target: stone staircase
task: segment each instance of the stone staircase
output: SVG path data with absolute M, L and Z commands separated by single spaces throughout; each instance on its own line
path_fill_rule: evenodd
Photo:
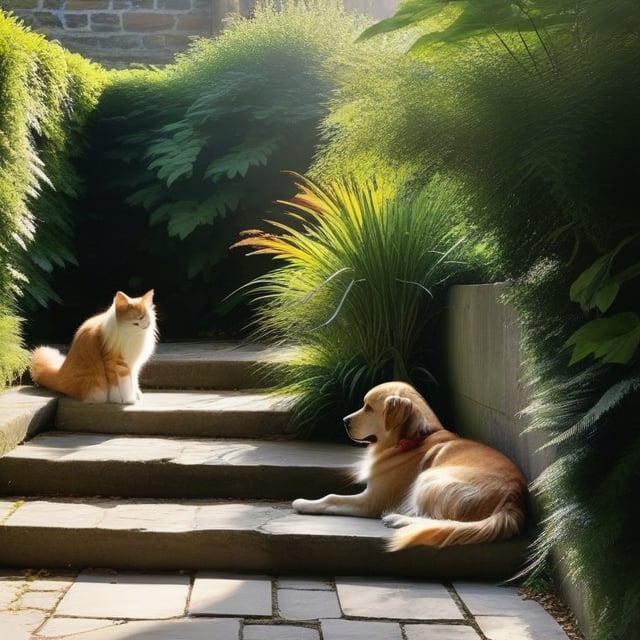
M 263 390 L 265 366 L 281 355 L 262 348 L 224 344 L 162 344 L 144 372 L 143 385 L 147 388 L 140 403 L 130 406 L 84 404 L 24 387 L 0 395 L 0 422 L 21 422 L 27 440 L 17 447 L 6 447 L 0 463 L 0 566 L 40 568 L 84 567 L 149 570 L 210 570 L 268 574 L 383 575 L 445 579 L 506 579 L 516 574 L 526 554 L 527 537 L 484 545 L 455 547 L 442 550 L 419 547 L 391 554 L 384 551 L 384 542 L 390 533 L 378 520 L 347 517 L 299 515 L 290 508 L 290 499 L 359 490 L 350 483 L 349 471 L 363 451 L 354 445 L 293 441 L 286 432 L 292 399 Z M 33 401 L 45 428 L 34 435 L 34 420 L 21 419 L 20 407 Z M 41 408 L 42 403 L 57 402 L 55 413 Z

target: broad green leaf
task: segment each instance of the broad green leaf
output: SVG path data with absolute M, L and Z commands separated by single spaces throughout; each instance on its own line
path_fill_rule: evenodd
M 613 303 L 620 289 L 620 283 L 613 281 L 606 285 L 596 291 L 593 297 L 593 301 L 596 307 L 603 313 L 607 311 Z
M 611 251 L 601 256 L 574 281 L 570 288 L 570 299 L 574 302 L 578 302 L 583 310 L 587 311 L 596 307 L 602 312 L 606 312 L 613 303 L 619 291 L 621 284 L 627 280 L 640 275 L 640 262 L 611 277 L 611 268 L 614 260 L 623 248 L 640 236 L 640 234 L 633 234 L 622 241 Z
M 256 144 L 252 144 L 246 143 L 232 148 L 230 152 L 210 163 L 205 172 L 204 178 L 212 178 L 215 183 L 221 176 L 226 175 L 227 178 L 232 179 L 239 175 L 244 178 L 250 167 L 253 166 L 266 165 L 269 157 L 278 147 L 280 142 L 280 138 L 270 138 Z
M 196 227 L 200 225 L 202 221 L 197 215 L 195 210 L 190 209 L 178 209 L 172 212 L 168 222 L 168 232 L 170 236 L 178 236 L 182 241 L 193 232 Z
M 382 33 L 387 33 L 416 24 L 437 15 L 443 10 L 444 4 L 441 0 L 405 0 L 394 15 L 375 24 L 368 28 L 359 36 L 358 40 L 365 40 Z
M 574 364 L 591 354 L 607 363 L 628 364 L 640 346 L 640 317 L 634 312 L 625 312 L 606 318 L 601 318 L 590 321 L 577 330 L 566 342 L 566 346 L 574 346 L 570 365 Z
M 186 211 L 194 211 L 198 205 L 198 201 L 179 201 L 177 202 L 172 202 L 166 203 L 156 208 L 150 215 L 150 223 L 152 226 L 166 219 L 171 220 L 171 218 L 179 212 Z
M 580 274 L 580 275 L 572 284 L 569 292 L 571 301 L 579 303 L 583 310 L 587 311 L 593 307 L 593 298 L 596 292 L 602 285 L 608 275 L 609 271 L 611 257 L 609 253 L 597 259 L 592 265 Z
M 125 199 L 126 203 L 134 206 L 141 205 L 148 210 L 158 204 L 166 195 L 166 191 L 163 186 L 155 182 L 149 186 L 134 192 L 130 196 Z

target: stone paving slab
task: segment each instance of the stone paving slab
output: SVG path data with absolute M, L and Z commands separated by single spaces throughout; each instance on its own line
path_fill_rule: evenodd
M 463 620 L 463 615 L 450 594 L 441 584 L 421 584 L 391 579 L 378 581 L 368 578 L 336 578 L 336 585 L 338 595 L 344 614 L 351 617 L 426 620 Z
M 316 443 L 290 441 L 188 439 L 64 432 L 53 431 L 39 435 L 0 458 L 0 493 L 16 495 L 78 495 L 166 498 L 267 498 L 285 500 L 302 496 L 319 497 L 333 490 L 356 491 L 358 487 L 351 482 L 351 470 L 363 454 L 360 448 L 344 444 Z
M 336 592 L 332 590 L 311 590 L 289 589 L 278 589 L 277 596 L 278 611 L 281 617 L 290 620 L 296 620 L 300 621 L 324 618 L 340 618 L 342 613 Z
M 537 603 L 530 601 L 523 601 L 518 594 L 517 587 L 491 585 L 473 582 L 453 582 L 453 588 L 464 601 L 470 612 L 475 615 L 508 615 L 512 613 L 519 613 L 528 608 L 539 609 Z
M 438 582 L 383 580 L 373 578 L 343 579 L 339 577 L 255 576 L 207 572 L 146 574 L 135 572 L 82 571 L 77 576 L 66 573 L 43 576 L 14 573 L 0 574 L 0 591 L 16 588 L 25 604 L 31 593 L 60 594 L 61 600 L 47 603 L 47 609 L 36 610 L 21 606 L 15 598 L 9 603 L 0 604 L 0 638 L 12 640 L 321 640 L 494 640 L 566 640 L 566 636 L 557 634 L 554 620 L 536 603 L 521 600 L 513 591 L 490 584 L 466 585 L 477 594 L 485 590 L 491 594 L 492 608 L 499 609 L 500 597 L 504 598 L 506 614 L 468 616 L 455 620 L 442 620 L 441 613 L 449 606 L 457 608 L 458 597 L 465 612 L 473 608 L 473 594 L 466 602 L 462 595 Z M 339 589 L 341 584 L 357 585 L 364 601 L 374 594 L 393 600 L 393 606 L 385 609 L 377 599 L 377 610 L 366 617 L 353 617 L 348 612 L 354 594 Z M 307 620 L 298 620 L 299 605 L 309 596 L 316 597 L 316 609 L 306 613 Z M 290 609 L 278 605 L 294 590 L 300 596 Z M 327 617 L 333 604 L 323 609 L 330 596 L 341 611 L 334 617 Z M 414 620 L 416 603 L 424 619 Z M 433 617 L 424 616 L 424 611 L 433 611 Z
M 332 582 L 326 579 L 315 577 L 294 577 L 292 578 L 281 578 L 278 582 L 278 587 L 281 589 L 316 590 L 331 590 L 334 588 Z
M 521 615 L 491 616 L 476 616 L 476 622 L 488 640 L 566 640 L 566 634 L 558 624 L 543 611 L 539 614 L 534 614 L 527 612 Z
M 404 629 L 406 640 L 479 640 L 480 636 L 473 627 L 461 625 L 429 624 L 405 624 Z M 517 636 L 510 639 L 511 640 L 517 640 Z
M 80 574 L 73 585 L 67 591 L 56 610 L 59 615 L 70 617 L 84 617 L 106 619 L 166 619 L 185 615 L 190 586 L 190 578 L 185 575 L 163 575 L 96 573 L 87 571 Z
M 271 579 L 267 577 L 228 576 L 210 573 L 198 573 L 195 578 L 187 614 L 194 616 L 225 616 L 229 615 L 247 617 L 269 617 L 273 616 L 272 603 L 272 584 Z
M 243 629 L 243 640 L 320 640 L 319 631 L 312 628 L 290 625 L 276 624 L 278 625 L 245 625 Z
M 537 603 L 531 600 L 521 600 L 517 588 L 476 583 L 454 583 L 454 588 L 471 614 L 475 616 L 477 623 L 488 640 L 539 640 L 561 640 L 566 638 L 566 634 L 553 618 L 548 615 Z
M 401 626 L 397 623 L 372 621 L 362 621 L 339 619 L 321 620 L 321 627 L 324 640 L 402 640 Z
M 232 619 L 203 620 L 181 619 L 182 620 L 112 622 L 104 621 L 101 628 L 86 631 L 72 632 L 62 637 L 72 640 L 238 640 L 240 632 L 240 621 Z M 43 633 L 39 633 L 35 638 L 61 638 L 51 634 L 60 628 L 48 623 L 43 629 Z
M 0 611 L 0 638 L 14 640 L 30 640 L 33 634 L 43 623 L 46 619 L 46 613 L 39 610 L 22 609 L 16 610 Z
M 244 391 L 217 390 L 208 392 L 198 391 L 144 391 L 140 401 L 132 405 L 85 403 L 65 397 L 60 397 L 55 422 L 56 428 L 67 431 L 138 435 L 166 435 L 180 437 L 211 437 L 268 438 L 285 434 L 289 418 L 293 396 Z

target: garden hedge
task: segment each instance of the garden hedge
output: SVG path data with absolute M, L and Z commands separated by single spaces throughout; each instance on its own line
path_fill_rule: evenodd
M 71 202 L 77 197 L 82 187 L 82 181 L 73 161 L 84 152 L 84 126 L 95 105 L 107 75 L 102 68 L 29 31 L 14 17 L 0 11 L 0 346 L 0 387 L 23 371 L 25 363 L 21 325 L 16 312 L 18 305 L 24 314 L 33 311 L 37 304 L 45 305 L 58 298 L 50 283 L 50 275 L 54 268 L 73 262 Z

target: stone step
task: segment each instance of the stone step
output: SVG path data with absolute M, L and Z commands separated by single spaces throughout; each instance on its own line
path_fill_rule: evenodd
M 394 553 L 385 552 L 383 544 L 391 532 L 377 519 L 296 514 L 287 504 L 277 502 L 189 501 L 115 500 L 93 498 L 79 500 L 9 499 L 0 501 L 0 567 L 82 568 L 87 567 L 146 570 L 209 570 L 267 574 L 372 575 L 414 576 L 424 579 L 447 579 L 503 580 L 513 576 L 525 558 L 529 540 L 522 537 L 496 543 L 453 547 L 440 550 L 418 547 Z
M 52 431 L 37 436 L 0 458 L 0 495 L 95 496 L 110 496 L 162 498 L 263 498 L 289 500 L 298 497 L 319 497 L 333 491 L 354 492 L 358 489 L 351 481 L 351 469 L 360 457 L 362 449 L 348 445 L 284 441 L 189 439 L 120 436 Z
M 271 348 L 260 345 L 225 342 L 185 342 L 183 343 L 162 343 L 158 344 L 155 354 L 142 371 L 141 380 L 142 387 L 173 389 L 232 389 L 261 388 L 269 385 L 268 375 L 269 365 L 285 360 L 291 353 L 290 349 Z
M 22 441 L 51 426 L 57 409 L 58 399 L 56 395 L 43 389 L 38 389 L 27 385 L 14 387 L 0 393 L 0 456 L 16 447 Z
M 60 397 L 55 423 L 57 429 L 66 431 L 142 435 L 163 435 L 185 437 L 273 438 L 286 435 L 289 420 L 292 397 L 251 391 L 218 390 L 214 391 L 153 391 L 143 391 L 142 399 L 133 405 L 99 404 L 81 402 L 65 397 Z

